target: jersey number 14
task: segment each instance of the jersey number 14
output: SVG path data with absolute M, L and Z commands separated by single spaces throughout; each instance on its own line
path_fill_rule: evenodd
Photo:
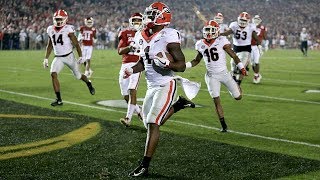
M 59 43 L 62 45 L 63 45 L 62 34 L 59 34 L 58 38 L 56 40 L 56 36 L 55 33 L 52 37 L 54 44 L 55 46 L 58 42 Z

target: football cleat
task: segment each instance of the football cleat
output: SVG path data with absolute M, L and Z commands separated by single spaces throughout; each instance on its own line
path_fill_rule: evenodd
M 179 96 L 179 97 L 178 101 L 182 103 L 184 108 L 187 107 L 195 108 L 195 104 L 192 102 L 188 100 L 182 96 Z
M 143 177 L 148 176 L 148 168 L 146 167 L 142 167 L 144 166 L 139 165 L 137 168 L 130 173 L 129 174 L 130 177 Z
M 254 76 L 253 81 L 254 85 L 255 84 L 261 83 L 260 82 L 262 78 L 262 77 L 259 73 L 258 76 Z
M 57 99 L 51 103 L 51 106 L 59 106 L 63 105 L 63 104 L 62 100 L 59 100 Z
M 89 90 L 91 95 L 94 95 L 95 94 L 95 90 L 93 86 L 92 85 L 91 81 L 89 79 L 89 83 L 88 81 L 87 86 Z
M 130 125 L 130 121 L 129 118 L 125 117 L 127 118 L 122 118 L 121 117 L 120 122 L 127 127 L 131 126 Z

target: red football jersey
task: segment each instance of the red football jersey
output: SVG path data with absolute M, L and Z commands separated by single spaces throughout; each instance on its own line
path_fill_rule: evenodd
M 136 31 L 135 31 L 131 29 L 125 29 L 121 31 L 118 36 L 119 40 L 118 49 L 119 52 L 119 49 L 125 47 L 129 46 L 132 41 L 133 43 L 133 39 L 135 35 Z M 122 63 L 137 62 L 139 60 L 139 56 L 135 55 L 132 55 L 134 54 L 130 52 L 127 54 L 123 54 L 122 57 Z
M 258 38 L 260 41 L 261 43 L 261 41 L 266 39 L 267 28 L 265 26 L 261 25 L 260 25 L 256 27 L 257 31 Z M 257 43 L 254 38 L 252 38 L 251 45 L 257 45 Z
M 93 38 L 96 38 L 96 29 L 93 27 L 81 26 L 80 29 L 80 33 L 81 33 L 83 38 L 82 40 L 82 44 L 85 46 L 93 46 Z

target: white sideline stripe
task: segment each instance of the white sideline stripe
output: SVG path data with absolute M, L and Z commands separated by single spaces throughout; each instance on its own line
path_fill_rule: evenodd
M 289 84 L 293 83 L 298 84 L 303 84 L 319 86 L 320 85 L 319 83 L 307 82 L 297 81 L 287 80 L 275 79 L 265 78 L 266 77 L 262 78 L 265 80 L 272 81 L 280 82 Z M 0 67 L 0 69 L 2 69 L 9 70 L 7 69 L 13 70 L 10 72 L 17 72 L 16 70 L 22 71 L 35 72 L 39 72 L 39 70 L 29 69 L 20 68 L 14 67 L 9 67 L 3 68 L 5 67 Z M 101 79 L 112 80 L 114 79 L 104 77 L 94 76 L 94 79 Z M 320 76 L 320 73 L 307 72 L 301 71 L 301 73 L 310 74 L 319 74 Z M 74 75 L 70 73 L 66 73 L 62 72 L 60 74 L 71 76 L 73 76 Z M 296 73 L 296 71 L 284 71 L 282 72 L 287 72 Z M 263 71 L 268 71 L 267 69 Z M 49 74 L 49 71 L 46 72 Z M 277 71 L 272 71 L 272 72 L 276 72 Z M 270 71 L 271 73 L 271 70 L 268 70 Z M 281 72 L 283 71 L 278 71 Z
M 270 140 L 283 142 L 307 146 L 320 148 L 320 145 L 316 144 L 313 144 L 304 142 L 294 141 L 283 139 L 276 138 L 264 136 L 252 134 L 250 133 L 239 132 L 230 130 L 228 130 L 228 132 L 237 134 L 245 136 L 249 136 L 258 138 Z M 67 101 L 62 101 L 65 103 L 81 106 L 90 108 L 108 111 L 117 112 L 125 114 L 127 112 L 112 109 L 89 105 L 83 104 Z M 8 91 L 0 89 L 0 92 L 2 92 L 17 95 L 29 97 L 45 100 L 51 100 L 53 99 L 38 96 L 22 93 L 12 92 L 14 91 Z M 208 129 L 212 129 L 220 131 L 220 129 L 219 128 L 201 125 L 194 124 L 175 120 L 176 121 L 171 121 L 169 122 L 174 122 L 191 126 L 199 127 Z
M 304 145 L 314 147 L 320 148 L 320 145 L 316 144 L 313 144 L 304 142 L 294 141 L 283 139 L 276 138 L 264 136 L 248 133 L 240 132 L 229 130 L 227 131 L 229 132 L 241 135 L 254 137 L 259 138 L 270 140 L 284 142 L 295 144 Z M 215 127 L 211 127 L 202 125 L 198 125 L 186 122 L 178 121 L 172 121 L 170 122 L 174 122 L 191 126 L 194 126 L 208 129 L 212 129 L 220 131 L 221 130 Z
M 300 100 L 294 99 L 284 98 L 278 97 L 266 96 L 262 95 L 248 94 L 243 94 L 244 96 L 259 97 L 261 98 L 272 99 L 286 101 L 297 102 L 302 103 L 315 104 L 320 105 L 320 102 L 310 101 Z M 199 89 L 202 91 L 209 91 L 206 89 Z M 221 92 L 229 94 L 229 92 L 225 91 L 221 91 Z

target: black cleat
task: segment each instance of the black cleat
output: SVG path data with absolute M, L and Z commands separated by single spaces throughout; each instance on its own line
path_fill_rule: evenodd
M 146 167 L 142 167 L 144 166 L 139 165 L 137 168 L 130 173 L 129 174 L 130 177 L 143 177 L 148 176 L 148 168 Z
M 89 83 L 88 81 L 87 85 L 91 95 L 94 95 L 95 94 L 95 90 L 93 86 L 92 85 L 91 81 L 89 79 Z
M 182 96 L 179 96 L 178 101 L 179 102 L 181 102 L 184 108 L 187 107 L 195 108 L 195 104 L 192 102 L 188 100 Z
M 223 128 L 219 131 L 223 133 L 228 132 L 227 129 L 228 128 Z
M 51 103 L 51 106 L 59 106 L 63 105 L 63 104 L 62 100 L 59 100 L 57 99 Z

